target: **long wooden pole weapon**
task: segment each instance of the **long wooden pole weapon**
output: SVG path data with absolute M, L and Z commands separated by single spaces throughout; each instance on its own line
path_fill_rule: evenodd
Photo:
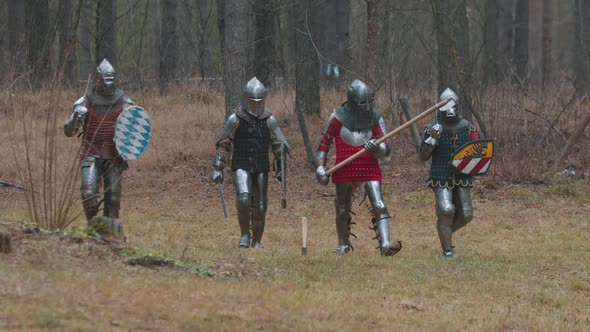
M 381 139 L 376 140 L 375 144 L 379 144 L 385 141 L 394 135 L 410 126 L 414 123 L 425 117 L 434 111 L 438 109 L 448 103 L 451 99 L 446 99 L 441 101 L 412 119 L 413 120 L 408 121 L 394 130 L 380 138 Z M 337 171 L 365 153 L 367 150 L 364 148 L 354 154 L 333 167 L 326 172 L 327 176 Z

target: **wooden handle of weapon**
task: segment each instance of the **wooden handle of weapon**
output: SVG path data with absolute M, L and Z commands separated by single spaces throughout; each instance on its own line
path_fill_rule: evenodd
M 302 222 L 301 220 L 302 226 L 302 254 L 303 256 L 306 255 L 307 251 L 307 234 L 308 228 L 307 219 L 306 217 L 302 217 Z
M 413 120 L 408 121 L 394 130 L 380 138 L 374 143 L 379 144 L 385 141 L 394 135 L 405 129 L 428 115 L 434 111 L 448 103 L 450 99 L 446 99 L 441 101 L 412 119 Z M 354 154 L 333 167 L 326 172 L 327 175 L 330 175 L 337 171 L 359 157 L 368 150 L 364 148 Z

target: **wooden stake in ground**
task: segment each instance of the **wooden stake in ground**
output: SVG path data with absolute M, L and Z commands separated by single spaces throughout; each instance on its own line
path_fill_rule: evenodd
M 302 226 L 302 251 L 301 249 L 302 256 L 305 256 L 307 253 L 307 232 L 308 228 L 307 219 L 306 217 L 302 217 L 302 222 L 301 220 Z
M 374 143 L 380 144 L 409 126 L 427 116 L 434 111 L 438 109 L 448 103 L 451 99 L 446 99 L 441 101 L 412 119 L 408 121 L 394 130 L 380 138 Z M 336 165 L 327 171 L 326 174 L 330 175 L 348 164 L 359 157 L 368 150 L 364 148 L 357 152 L 340 163 Z

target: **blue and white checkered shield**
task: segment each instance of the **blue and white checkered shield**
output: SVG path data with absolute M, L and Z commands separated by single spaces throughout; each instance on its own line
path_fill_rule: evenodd
M 115 144 L 118 152 L 124 160 L 132 160 L 140 157 L 147 148 L 151 135 L 151 121 L 146 111 L 141 106 L 133 105 L 126 108 L 118 117 L 115 128 Z

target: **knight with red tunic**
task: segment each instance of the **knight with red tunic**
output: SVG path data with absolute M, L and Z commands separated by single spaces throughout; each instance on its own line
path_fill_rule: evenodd
M 471 189 L 474 180 L 471 175 L 456 172 L 451 163 L 454 152 L 465 143 L 478 139 L 478 134 L 472 123 L 462 117 L 459 108 L 459 98 L 453 90 L 447 87 L 439 97 L 439 102 L 446 99 L 450 101 L 438 110 L 435 123 L 428 125 L 424 133 L 422 143 L 418 153 L 420 158 L 424 161 L 431 159 L 431 168 L 428 183 L 434 193 L 436 203 L 437 229 L 444 257 L 453 257 L 455 248 L 452 243 L 452 234 L 472 221 L 473 215 Z
M 125 108 L 135 103 L 121 90 L 115 86 L 115 68 L 104 58 L 96 69 L 93 78 L 93 86 L 73 104 L 73 109 L 64 126 L 64 132 L 67 137 L 73 137 L 82 127 L 81 170 L 81 198 L 86 217 L 89 222 L 98 212 L 100 203 L 99 192 L 101 181 L 104 192 L 104 216 L 115 219 L 119 217 L 122 175 L 127 168 L 127 163 L 118 153 L 114 141 L 116 121 Z
M 336 189 L 336 199 L 335 203 L 336 213 L 335 223 L 339 243 L 335 253 L 344 254 L 354 249 L 350 243 L 351 229 L 351 208 L 353 192 L 357 187 L 362 190 L 369 199 L 373 216 L 372 223 L 379 244 L 380 254 L 387 256 L 393 255 L 401 250 L 401 242 L 390 244 L 390 233 L 389 214 L 383 198 L 381 186 L 382 174 L 378 161 L 388 156 L 391 150 L 391 142 L 388 140 L 379 144 L 374 142 L 386 134 L 385 123 L 379 111 L 373 107 L 373 94 L 365 83 L 359 80 L 354 80 L 349 86 L 347 94 L 347 100 L 330 115 L 322 131 L 322 136 L 317 153 L 317 163 L 316 178 L 321 185 L 328 185 L 329 177 L 326 172 L 326 158 L 331 146 L 335 141 L 336 159 L 336 165 L 364 148 L 367 152 L 332 174 L 332 180 Z

